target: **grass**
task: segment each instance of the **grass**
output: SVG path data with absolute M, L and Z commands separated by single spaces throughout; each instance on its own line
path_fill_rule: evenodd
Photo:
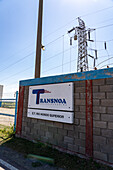
M 15 107 L 15 102 L 2 102 L 2 108 L 7 108 L 14 109 Z
M 4 143 L 4 141 L 5 141 L 13 136 L 14 132 L 13 131 L 13 126 L 8 127 L 10 126 L 8 126 L 0 125 L 0 144 Z
M 60 152 L 58 150 L 54 149 L 53 149 L 49 146 L 45 144 L 39 142 L 35 143 L 32 142 L 24 139 L 14 137 L 13 134 L 12 127 L 5 127 L 0 126 L 0 136 L 1 136 L 6 139 L 7 140 L 3 140 L 2 143 L 3 146 L 6 146 L 23 154 L 26 158 L 28 154 L 34 154 L 47 157 L 52 158 L 55 160 L 55 165 L 53 165 L 62 168 L 64 168 L 68 170 L 113 170 L 113 168 L 100 164 L 96 162 L 91 159 L 87 160 L 77 157 L 79 156 L 73 155 L 72 155 Z M 39 162 L 38 164 L 37 162 L 32 165 L 34 166 L 39 166 Z M 9 137 L 9 139 L 7 139 L 5 138 Z

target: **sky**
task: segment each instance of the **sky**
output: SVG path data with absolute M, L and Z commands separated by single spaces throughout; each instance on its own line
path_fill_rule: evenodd
M 96 42 L 88 42 L 88 53 L 94 56 L 94 51 L 90 49 L 97 49 L 98 53 L 98 58 L 96 61 L 96 65 L 98 69 L 106 68 L 108 64 L 111 68 L 113 65 L 113 50 L 112 46 L 113 42 L 113 0 L 44 0 L 43 11 L 43 24 L 42 39 L 42 43 L 45 47 L 45 51 L 42 51 L 41 68 L 41 77 L 49 76 L 54 75 L 64 74 L 77 72 L 77 62 L 78 52 L 77 41 L 73 41 L 72 47 L 70 44 L 70 36 L 74 36 L 66 33 L 72 28 L 78 26 L 78 22 L 77 17 L 81 17 L 82 20 L 84 20 L 87 29 L 89 28 L 96 29 L 96 31 L 92 31 L 91 38 Z M 4 0 L 0 0 L 0 85 L 4 85 L 4 98 L 14 97 L 14 93 L 19 90 L 19 81 L 21 80 L 30 79 L 34 78 L 35 66 L 36 44 L 37 33 L 38 13 L 38 8 L 39 0 L 9 0 L 11 1 Z M 89 69 L 93 71 L 93 60 L 89 58 Z M 107 45 L 107 50 L 104 49 L 104 44 L 105 40 Z

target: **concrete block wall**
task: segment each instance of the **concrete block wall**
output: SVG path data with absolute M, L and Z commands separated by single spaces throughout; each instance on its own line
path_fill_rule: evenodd
M 24 137 L 26 137 L 29 139 L 37 140 L 51 144 L 56 146 L 62 149 L 68 150 L 73 152 L 77 152 L 83 154 L 85 154 L 85 81 L 80 81 L 82 82 L 78 82 L 74 83 L 75 90 L 76 90 L 74 94 L 74 98 L 76 98 L 75 103 L 74 122 L 73 124 L 69 124 L 56 122 L 51 121 L 34 119 L 30 118 L 27 118 L 27 114 L 28 100 L 29 87 L 27 86 L 25 87 L 24 94 L 24 104 L 23 109 L 22 128 L 22 134 L 20 134 Z M 82 102 L 83 105 L 81 105 L 81 100 Z
M 93 154 L 94 158 L 100 159 L 110 163 L 113 163 L 113 78 L 108 79 L 107 77 L 107 79 L 93 80 Z
M 50 121 L 30 118 L 27 117 L 28 97 L 29 90 L 29 86 L 25 86 L 23 100 L 24 98 L 23 109 L 22 124 L 22 128 L 20 136 L 24 138 L 29 138 L 27 139 L 45 142 L 57 147 L 57 148 L 66 152 L 76 153 L 81 154 L 87 156 L 86 151 L 86 141 L 87 143 L 86 136 L 87 133 L 86 128 L 86 80 L 82 79 L 84 80 L 80 80 L 74 81 L 73 79 L 74 87 L 74 122 L 73 124 L 69 124 Z M 93 130 L 92 128 L 93 134 L 93 139 L 92 144 L 93 148 L 93 153 L 92 157 L 96 159 L 104 161 L 108 163 L 113 164 L 113 78 L 107 78 L 101 77 L 103 78 L 99 79 L 92 78 L 92 102 L 93 110 L 92 108 L 93 116 Z

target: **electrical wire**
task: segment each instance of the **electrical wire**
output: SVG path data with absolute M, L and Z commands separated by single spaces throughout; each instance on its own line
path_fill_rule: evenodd
M 107 25 L 95 28 L 96 30 L 99 29 L 105 28 L 108 27 L 113 26 L 113 24 L 108 24 L 110 25 Z
M 35 53 L 33 52 L 20 59 L 12 64 L 11 64 L 7 67 L 2 70 L 0 70 L 0 72 L 1 72 L 9 68 L 18 63 L 31 56 Z
M 0 80 L 1 83 L 3 81 L 9 79 L 12 77 L 17 76 L 17 75 L 26 71 L 32 68 L 32 66 L 28 67 L 28 68 L 21 71 L 12 75 L 7 77 L 7 78 Z
M 41 62 L 43 63 L 51 59 L 55 58 L 55 57 L 60 55 L 61 54 L 65 53 L 71 49 L 69 48 L 65 50 L 65 51 L 57 53 L 57 54 L 52 56 L 48 58 Z M 77 46 L 74 46 L 76 47 L 73 47 L 75 50 Z
M 113 6 L 109 6 L 109 7 L 98 10 L 94 12 L 88 13 L 84 15 L 79 16 L 81 17 L 84 17 L 98 13 L 99 13 L 106 10 L 113 8 Z
M 41 72 L 43 73 L 53 70 L 57 68 L 62 67 L 62 64 L 60 65 L 55 67 L 48 70 Z M 64 63 L 63 65 L 70 64 L 70 60 L 69 62 Z M 76 59 L 72 60 L 71 61 L 72 62 L 78 60 Z
M 102 65 L 104 66 L 100 67 L 100 69 L 106 66 L 107 65 Z M 111 65 L 113 65 L 113 63 L 108 64 Z
M 94 14 L 107 10 L 113 8 L 113 6 L 112 6 L 98 10 L 94 12 L 88 13 L 84 15 L 79 16 L 81 17 L 84 17 Z M 59 30 L 65 27 L 74 21 L 78 19 L 78 17 L 74 19 L 67 23 L 68 24 L 63 25 L 54 31 L 44 36 L 47 37 L 51 35 L 51 34 L 55 33 Z
M 97 65 L 96 66 L 96 67 L 109 60 L 113 58 L 113 57 L 109 57 L 111 58 L 105 60 L 101 62 Z

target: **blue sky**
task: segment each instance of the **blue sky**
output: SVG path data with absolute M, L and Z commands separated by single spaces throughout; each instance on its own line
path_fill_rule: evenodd
M 112 46 L 113 42 L 113 26 L 110 24 L 113 24 L 113 0 L 44 0 L 43 23 L 43 45 L 45 45 L 46 50 L 42 52 L 42 56 L 41 77 L 50 75 L 63 74 L 72 72 L 76 72 L 77 58 L 77 42 L 73 42 L 73 46 L 70 47 L 69 42 L 70 37 L 67 33 L 67 31 L 74 27 L 78 25 L 77 17 L 81 16 L 81 18 L 85 21 L 87 28 L 97 28 L 96 31 L 91 34 L 92 39 L 96 40 L 96 43 L 89 43 L 90 48 L 98 48 L 98 59 L 95 64 L 98 65 L 98 69 L 105 67 L 109 64 L 112 68 L 113 59 L 103 62 L 105 60 L 113 56 L 113 50 Z M 25 79 L 29 79 L 34 77 L 35 56 L 36 42 L 37 25 L 38 11 L 38 0 L 9 0 L 11 1 L 4 0 L 0 0 L 0 76 L 0 84 L 4 85 L 4 97 L 13 97 L 15 91 L 18 90 L 19 81 Z M 107 51 L 104 50 L 104 41 L 108 41 L 107 44 Z M 93 69 L 92 60 L 89 60 L 90 69 Z M 91 50 L 87 51 L 92 55 L 95 55 Z M 101 64 L 99 63 L 104 62 Z

